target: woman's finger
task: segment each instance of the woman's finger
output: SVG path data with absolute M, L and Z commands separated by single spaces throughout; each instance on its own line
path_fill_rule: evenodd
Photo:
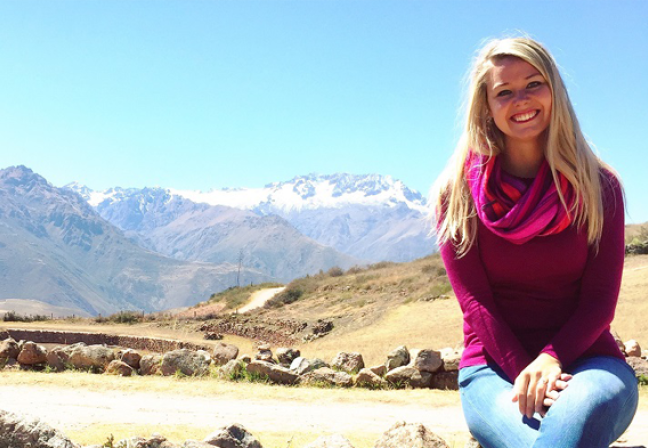
M 546 393 L 550 386 L 550 380 L 547 378 L 541 378 L 536 384 L 534 402 L 535 402 L 534 411 L 540 414 L 543 412 L 543 402 Z M 532 418 L 534 412 L 531 412 L 531 415 L 527 414 L 527 418 Z

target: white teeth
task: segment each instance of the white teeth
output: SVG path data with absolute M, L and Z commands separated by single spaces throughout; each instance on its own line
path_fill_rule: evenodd
M 520 115 L 516 115 L 512 117 L 512 120 L 516 122 L 523 122 L 529 120 L 535 116 L 536 114 L 537 116 L 538 111 L 535 111 Z

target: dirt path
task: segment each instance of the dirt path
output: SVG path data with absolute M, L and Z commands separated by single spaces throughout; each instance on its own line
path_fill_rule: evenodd
M 81 388 L 65 388 L 36 385 L 12 385 L 0 384 L 1 409 L 36 416 L 53 426 L 62 430 L 81 430 L 92 424 L 131 424 L 156 425 L 166 421 L 177 425 L 204 426 L 206 433 L 220 426 L 237 422 L 242 424 L 252 432 L 284 430 L 298 432 L 309 431 L 325 433 L 338 432 L 383 432 L 398 421 L 420 422 L 439 434 L 466 433 L 467 429 L 460 406 L 435 407 L 433 403 L 426 407 L 392 404 L 363 402 L 355 403 L 328 403 L 324 405 L 268 399 L 263 400 L 244 397 L 234 399 L 215 396 L 188 396 L 174 392 L 128 392 L 114 391 L 100 393 Z M 648 442 L 648 411 L 640 410 L 625 438 L 626 445 L 633 446 Z
M 467 431 L 460 407 L 409 406 L 379 403 L 328 403 L 319 406 L 315 403 L 294 402 L 270 399 L 262 400 L 245 397 L 234 399 L 215 396 L 189 396 L 172 392 L 129 392 L 113 391 L 100 393 L 80 388 L 65 388 L 36 385 L 0 385 L 0 409 L 39 417 L 49 424 L 63 431 L 82 429 L 92 424 L 141 424 L 154 425 L 169 421 L 176 425 L 204 426 L 207 433 L 225 424 L 240 423 L 253 432 L 282 430 L 300 432 L 309 430 L 323 433 L 357 431 L 382 433 L 399 420 L 424 423 L 434 431 L 442 433 Z
M 251 295 L 249 303 L 238 310 L 239 313 L 244 313 L 251 310 L 262 307 L 266 302 L 285 289 L 285 286 L 282 287 L 263 289 L 255 292 Z

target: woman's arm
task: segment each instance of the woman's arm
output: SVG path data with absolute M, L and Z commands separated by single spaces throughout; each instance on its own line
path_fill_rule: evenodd
M 506 374 L 512 382 L 519 374 L 532 360 L 501 315 L 494 300 L 491 288 L 477 248 L 477 243 L 461 258 L 457 257 L 454 246 L 450 241 L 440 246 L 440 252 L 446 268 L 447 274 L 463 312 L 464 320 L 475 333 L 490 356 Z
M 612 174 L 605 172 L 601 180 L 601 187 L 603 192 L 604 214 L 603 232 L 598 250 L 590 249 L 586 267 L 582 279 L 578 305 L 574 313 L 550 342 L 541 351 L 556 358 L 565 366 L 569 365 L 584 353 L 608 328 L 613 319 L 620 289 L 625 252 L 624 231 L 624 206 L 622 189 L 618 181 Z

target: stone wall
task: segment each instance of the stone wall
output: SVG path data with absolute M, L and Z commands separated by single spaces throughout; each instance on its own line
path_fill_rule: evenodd
M 4 340 L 10 337 L 17 341 L 22 340 L 30 341 L 38 343 L 50 343 L 66 345 L 82 342 L 88 345 L 98 344 L 143 350 L 161 353 L 179 349 L 200 350 L 210 350 L 210 346 L 174 340 L 134 336 L 114 335 L 102 333 L 74 332 L 68 332 L 52 330 L 40 330 L 8 329 L 5 331 L 0 331 L 0 340 Z

